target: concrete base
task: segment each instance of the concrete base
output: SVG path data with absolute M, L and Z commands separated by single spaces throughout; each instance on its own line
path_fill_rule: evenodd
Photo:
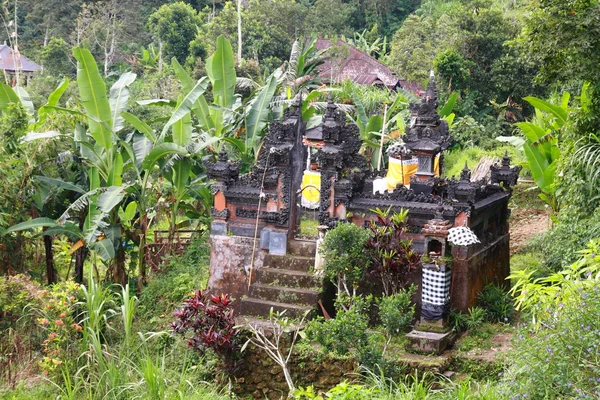
M 456 338 L 455 332 L 437 333 L 414 330 L 405 336 L 409 339 L 409 348 L 416 352 L 429 354 L 433 353 L 439 355 L 453 344 Z
M 441 333 L 445 333 L 450 330 L 449 325 L 449 319 L 447 314 L 444 318 L 437 320 L 429 320 L 422 317 L 421 318 L 418 325 L 416 327 L 419 331 Z

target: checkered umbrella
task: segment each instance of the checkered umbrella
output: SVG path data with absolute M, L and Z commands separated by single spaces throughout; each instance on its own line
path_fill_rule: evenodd
M 448 230 L 448 241 L 454 246 L 467 246 L 479 243 L 481 242 L 479 240 L 472 230 L 465 226 L 455 227 Z

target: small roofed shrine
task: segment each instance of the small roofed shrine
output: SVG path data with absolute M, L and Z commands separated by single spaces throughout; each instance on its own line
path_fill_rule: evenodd
M 211 255 L 209 291 L 230 293 L 237 298 L 247 296 L 256 274 L 270 257 L 286 255 L 296 236 L 303 206 L 304 177 L 310 174 L 312 190 L 318 187 L 318 219 L 321 226 L 331 228 L 340 222 L 351 222 L 362 227 L 375 218 L 374 209 L 409 210 L 407 238 L 413 240 L 413 247 L 425 256 L 426 262 L 412 273 L 412 281 L 419 288 L 414 298 L 419 312 L 424 301 L 424 319 L 441 318 L 450 307 L 465 312 L 476 303 L 478 293 L 490 282 L 504 284 L 509 272 L 509 256 L 508 203 L 521 167 L 511 167 L 508 156 L 491 167 L 487 177 L 472 182 L 470 170 L 466 166 L 459 177 L 446 179 L 439 177 L 443 166 L 442 152 L 452 143 L 448 125 L 437 113 L 437 95 L 435 80 L 431 77 L 426 91 L 419 102 L 410 105 L 412 117 L 403 142 L 390 147 L 388 170 L 371 171 L 370 163 L 360 152 L 362 143 L 358 126 L 348 122 L 345 114 L 330 100 L 320 125 L 307 131 L 301 117 L 299 102 L 285 111 L 282 121 L 271 122 L 256 164 L 248 174 L 239 176 L 239 166 L 222 151 L 217 162 L 206 164 L 208 176 L 216 182 L 213 186 L 214 202 L 210 241 Z M 445 239 L 448 229 L 465 228 L 477 238 L 468 245 L 453 245 Z M 424 275 L 444 280 L 442 297 L 432 297 L 431 293 L 422 293 Z M 398 164 L 400 168 L 399 178 L 390 178 Z

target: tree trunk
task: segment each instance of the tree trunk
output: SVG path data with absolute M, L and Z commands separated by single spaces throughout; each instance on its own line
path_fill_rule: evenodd
M 84 277 L 84 264 L 89 254 L 88 248 L 84 245 L 77 249 L 75 255 L 74 278 L 77 283 L 83 283 Z M 79 228 L 82 232 L 84 227 L 87 214 L 87 208 L 85 208 L 80 212 L 79 219 Z
M 143 214 L 140 219 L 141 222 L 140 227 L 140 234 L 138 254 L 138 275 L 137 290 L 138 296 L 142 290 L 146 283 L 146 271 L 145 254 L 146 236 L 148 225 L 148 216 L 144 209 L 142 210 Z
M 53 244 L 53 240 L 52 236 L 48 235 L 44 235 L 43 238 L 45 250 L 45 256 L 46 270 L 47 280 L 48 284 L 53 284 L 57 282 L 57 273 L 55 267 L 54 261 Z
M 87 257 L 89 253 L 87 247 L 83 246 L 76 250 L 75 257 L 74 278 L 77 283 L 83 283 L 84 275 L 84 264 Z
M 128 282 L 128 278 L 125 267 L 125 250 L 122 244 L 120 243 L 117 249 L 117 252 L 113 264 L 113 282 L 117 283 L 125 287 Z

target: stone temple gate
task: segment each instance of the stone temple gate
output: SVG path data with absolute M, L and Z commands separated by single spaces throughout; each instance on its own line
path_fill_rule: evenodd
M 318 216 L 321 225 L 332 227 L 342 220 L 363 226 L 375 216 L 371 209 L 409 209 L 408 236 L 417 250 L 424 254 L 452 259 L 450 296 L 450 306 L 464 312 L 475 304 L 477 295 L 491 281 L 502 283 L 509 273 L 508 202 L 521 167 L 511 167 L 508 155 L 490 168 L 489 176 L 479 180 L 471 181 L 471 173 L 465 166 L 459 178 L 444 179 L 438 176 L 443 166 L 442 152 L 452 143 L 447 123 L 437 114 L 437 93 L 433 76 L 420 102 L 410 105 L 411 121 L 403 138 L 405 144 L 389 148 L 390 160 L 398 156 L 412 161 L 417 166 L 408 186 L 404 184 L 406 177 L 391 190 L 381 190 L 381 182 L 389 175 L 387 171 L 371 171 L 370 164 L 359 152 L 362 144 L 358 127 L 346 121 L 346 116 L 330 100 L 321 125 L 308 131 L 302 121 L 299 103 L 287 109 L 282 121 L 272 121 L 258 156 L 258 161 L 249 173 L 240 176 L 238 163 L 229 160 L 224 150 L 220 153 L 217 161 L 206 165 L 209 177 L 217 182 L 211 187 L 214 195 L 213 220 L 210 237 L 211 255 L 209 291 L 229 293 L 238 298 L 247 296 L 257 274 L 276 257 L 284 256 L 299 245 L 294 238 L 299 225 L 300 209 L 298 198 L 310 144 L 316 144 L 316 165 L 321 177 Z M 450 227 L 468 227 L 480 242 L 467 246 L 451 246 L 447 239 Z M 425 262 L 414 274 L 414 281 L 421 289 L 423 276 L 421 268 L 428 268 Z M 420 298 L 428 294 L 419 292 L 416 297 L 421 310 Z

